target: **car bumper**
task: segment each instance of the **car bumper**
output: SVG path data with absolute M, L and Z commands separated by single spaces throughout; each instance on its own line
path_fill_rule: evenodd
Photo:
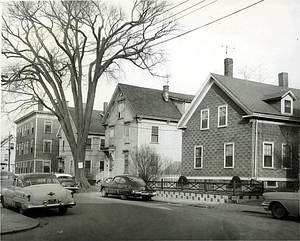
M 28 204 L 24 204 L 24 207 L 22 207 L 26 210 L 30 209 L 47 208 L 57 208 L 62 206 L 66 206 L 71 207 L 76 205 L 76 204 L 75 200 L 74 202 L 69 203 L 65 203 L 59 202 L 61 203 L 47 204 L 47 203 L 40 205 Z
M 262 204 L 262 205 L 264 209 L 264 210 L 269 211 L 270 210 L 269 206 L 269 202 L 264 201 Z
M 138 191 L 133 190 L 131 193 L 135 196 L 146 196 L 151 197 L 156 196 L 156 192 L 152 192 Z

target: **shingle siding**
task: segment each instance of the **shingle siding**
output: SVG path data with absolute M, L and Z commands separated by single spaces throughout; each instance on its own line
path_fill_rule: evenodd
M 182 175 L 189 176 L 221 177 L 226 176 L 231 177 L 235 175 L 242 176 L 251 176 L 252 168 L 252 124 L 247 121 L 242 120 L 242 116 L 246 114 L 219 88 L 215 83 L 208 92 L 190 119 L 187 124 L 187 129 L 183 132 Z M 224 143 L 230 143 L 234 143 L 235 154 L 234 157 L 234 168 L 224 168 Z M 218 128 L 218 106 L 225 105 L 226 103 L 228 107 L 228 116 L 227 127 Z M 203 145 L 203 168 L 195 170 L 193 166 L 194 164 L 194 146 Z M 210 111 L 209 126 L 209 130 L 200 130 L 200 114 L 202 109 L 207 109 L 208 107 Z

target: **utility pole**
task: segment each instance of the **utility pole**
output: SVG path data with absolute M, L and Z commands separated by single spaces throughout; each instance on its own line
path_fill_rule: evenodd
M 11 136 L 9 131 L 9 140 L 8 155 L 8 171 L 10 171 L 10 165 L 11 151 Z

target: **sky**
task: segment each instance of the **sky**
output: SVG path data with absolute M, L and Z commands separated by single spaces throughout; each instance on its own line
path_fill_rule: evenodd
M 211 73 L 224 74 L 224 58 L 233 58 L 234 65 L 233 76 L 239 78 L 243 78 L 241 71 L 247 69 L 247 73 L 253 72 L 251 80 L 264 79 L 264 83 L 278 85 L 278 73 L 287 72 L 289 76 L 289 87 L 300 88 L 300 0 L 265 0 L 251 7 L 204 27 L 160 45 L 167 52 L 168 62 L 162 67 L 162 71 L 170 76 L 169 80 L 170 91 L 189 94 L 196 94 L 207 77 Z M 248 6 L 259 1 L 253 0 L 221 0 L 217 1 L 209 0 L 190 10 L 196 9 L 209 3 L 211 4 L 179 20 L 182 27 L 182 32 L 186 32 L 204 25 Z M 158 89 L 162 89 L 166 81 L 162 79 L 153 77 L 145 71 L 141 71 L 132 65 L 126 65 L 125 74 L 120 76 L 119 82 L 127 84 Z M 108 102 L 118 82 L 109 82 L 101 80 L 94 109 L 102 109 L 103 102 Z M 196 0 L 190 0 L 173 10 L 174 14 L 201 1 Z M 184 0 L 172 0 L 173 5 L 184 2 Z M 131 5 L 131 0 L 123 0 L 122 4 Z M 263 78 L 257 77 L 262 72 Z
M 224 61 L 225 57 L 232 58 L 234 63 L 233 76 L 239 78 L 244 78 L 240 73 L 245 68 L 249 74 L 254 69 L 251 80 L 257 81 L 259 73 L 263 73 L 264 83 L 278 85 L 278 73 L 287 72 L 289 76 L 289 87 L 300 88 L 300 0 L 265 0 L 249 8 L 215 22 L 204 27 L 203 26 L 259 1 L 257 0 L 207 0 L 191 9 L 187 13 L 202 6 L 209 4 L 201 9 L 180 19 L 179 22 L 182 27 L 181 33 L 200 27 L 199 29 L 164 43 L 158 46 L 166 51 L 168 60 L 161 68 L 162 73 L 169 75 L 168 84 L 171 92 L 185 93 L 195 95 L 207 77 L 211 73 L 224 74 Z M 103 102 L 109 102 L 118 82 L 137 86 L 160 89 L 166 84 L 166 80 L 154 77 L 130 64 L 123 64 L 124 73 L 120 75 L 118 81 L 108 81 L 103 77 L 99 82 L 95 104 L 95 109 L 103 110 Z M 175 5 L 182 3 L 179 7 L 173 9 L 174 14 L 201 1 L 199 0 L 170 0 Z M 2 118 L 2 136 L 8 133 L 8 129 L 13 131 L 13 124 L 9 124 Z M 133 0 L 109 0 L 121 5 L 126 9 L 132 5 Z M 228 46 L 226 55 L 226 46 Z

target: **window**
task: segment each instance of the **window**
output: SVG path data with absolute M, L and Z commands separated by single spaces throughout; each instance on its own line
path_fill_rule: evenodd
M 124 106 L 124 102 L 119 102 L 118 105 L 118 117 L 120 118 L 124 118 L 124 110 L 125 110 Z
M 86 145 L 86 150 L 92 150 L 92 138 L 87 138 Z
M 65 140 L 62 140 L 62 152 L 66 151 L 65 150 Z
M 109 141 L 109 145 L 111 145 L 109 146 L 114 145 L 114 130 L 112 127 L 109 131 L 109 138 L 110 136 Z
M 200 129 L 202 130 L 209 129 L 209 109 L 204 109 L 206 110 L 201 110 L 201 118 Z
M 224 106 L 219 106 L 218 109 L 218 127 L 223 127 L 227 126 L 227 105 L 222 105 Z
M 85 163 L 85 167 L 84 165 L 85 170 L 85 174 L 90 174 L 91 172 L 91 161 L 90 160 L 86 160 Z
M 289 100 L 284 100 L 284 112 L 287 113 L 291 113 L 291 101 Z
M 52 121 L 44 121 L 44 133 L 47 133 L 48 134 L 52 133 Z
M 104 171 L 104 161 L 100 161 L 100 172 L 103 171 Z
M 263 167 L 266 168 L 273 168 L 273 159 L 274 153 L 273 146 L 274 148 L 274 143 L 270 142 L 264 142 L 263 145 Z
M 158 140 L 158 134 L 159 128 L 156 126 L 152 126 L 151 131 L 151 142 L 154 143 L 158 143 L 159 138 Z
M 31 134 L 34 134 L 34 122 L 31 122 L 30 124 L 31 130 Z
M 195 146 L 194 149 L 194 169 L 201 169 L 203 165 L 203 146 Z
M 105 140 L 106 139 L 102 138 L 100 140 L 100 147 L 103 148 L 105 147 Z
M 125 125 L 124 127 L 125 137 L 124 141 L 125 143 L 129 143 L 130 142 L 129 139 L 129 125 Z
M 234 143 L 225 143 L 224 146 L 224 168 L 233 168 L 234 166 Z
M 292 150 L 290 145 L 286 144 L 282 144 L 282 167 L 285 169 L 291 169 L 292 167 Z
M 129 172 L 129 152 L 128 151 L 124 151 L 124 174 L 128 174 Z
M 34 142 L 33 138 L 30 142 L 30 153 L 33 153 L 33 148 Z
M 43 140 L 43 153 L 52 153 L 52 140 Z

